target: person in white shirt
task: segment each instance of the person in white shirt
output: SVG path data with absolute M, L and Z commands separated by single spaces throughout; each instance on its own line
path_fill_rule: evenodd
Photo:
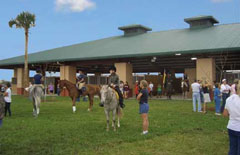
M 153 86 L 154 88 L 153 82 L 152 84 L 151 80 L 149 86 L 150 90 L 149 94 L 152 99 Z
M 240 153 L 240 99 L 239 95 L 235 94 L 232 94 L 226 101 L 225 110 L 224 108 L 223 116 L 228 117 L 229 115 L 229 119 L 227 127 L 228 128 L 229 140 L 230 144 L 229 155 L 239 155 Z
M 223 112 L 226 102 L 226 100 L 229 96 L 231 88 L 227 83 L 226 79 L 223 79 L 222 82 L 220 90 L 222 94 L 222 100 L 221 113 Z
M 193 106 L 193 111 L 196 112 L 196 100 L 198 103 L 198 112 L 202 112 L 202 110 L 200 109 L 202 109 L 201 105 L 200 96 L 200 85 L 197 81 L 196 79 L 193 84 L 192 82 L 191 89 L 192 87 L 192 92 Z
M 10 83 L 7 83 L 6 90 L 4 94 L 5 106 L 5 116 L 6 116 L 8 111 L 9 115 L 10 117 L 11 115 L 11 111 L 10 106 L 12 101 L 11 96 L 11 87 Z

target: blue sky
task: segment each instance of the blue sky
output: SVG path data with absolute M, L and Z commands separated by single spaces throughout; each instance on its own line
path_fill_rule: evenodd
M 16 17 L 21 11 L 28 11 L 36 15 L 36 27 L 30 29 L 29 44 L 29 53 L 37 52 L 43 50 L 94 40 L 123 34 L 117 28 L 120 26 L 131 24 L 142 24 L 151 28 L 155 31 L 186 28 L 189 26 L 183 21 L 183 18 L 201 15 L 212 15 L 220 21 L 220 24 L 226 24 L 240 22 L 240 0 L 156 0 L 2 0 L 0 3 L 0 59 L 8 58 L 25 54 L 24 53 L 24 32 L 22 29 L 8 28 L 8 22 L 9 20 Z M 0 79 L 9 80 L 11 79 L 13 72 L 8 70 L 0 70 Z

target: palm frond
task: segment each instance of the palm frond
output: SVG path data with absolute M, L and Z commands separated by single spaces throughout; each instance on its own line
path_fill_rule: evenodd
M 24 12 L 20 13 L 19 15 L 17 15 L 16 19 L 13 19 L 9 21 L 9 26 L 12 27 L 14 25 L 16 25 L 16 28 L 25 28 L 23 29 L 27 30 L 31 27 L 34 27 L 35 25 L 35 15 L 28 12 Z
M 10 20 L 8 24 L 10 25 L 8 26 L 12 28 L 14 25 L 18 25 L 17 24 L 16 20 L 12 19 L 13 20 Z

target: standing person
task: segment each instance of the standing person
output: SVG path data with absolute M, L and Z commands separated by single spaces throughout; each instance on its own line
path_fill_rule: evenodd
M 4 87 L 0 86 L 0 90 L 1 88 L 0 93 L 0 128 L 1 128 L 4 116 L 4 109 L 5 111 L 4 105 L 5 103 L 3 94 L 4 92 Z
M 57 87 L 57 95 L 60 96 L 60 84 L 58 82 Z
M 193 107 L 193 111 L 196 112 L 196 100 L 198 103 L 198 112 L 202 112 L 201 109 L 200 93 L 200 84 L 196 81 L 198 80 L 194 80 L 194 83 L 191 85 L 192 91 Z
M 224 107 L 225 107 L 226 100 L 229 96 L 229 95 L 231 88 L 227 83 L 226 79 L 223 79 L 222 82 L 220 92 L 221 90 L 222 96 L 222 100 L 221 113 L 224 111 Z
M 152 99 L 152 94 L 154 85 L 150 80 L 149 88 L 150 90 L 149 94 Z
M 208 85 L 207 80 L 204 85 L 203 83 L 203 88 L 204 98 L 203 113 L 206 113 L 207 111 L 207 103 L 210 103 L 211 101 L 209 93 L 209 83 Z
M 203 85 L 201 80 L 198 80 L 198 82 L 200 85 L 200 97 L 201 105 L 205 104 L 204 103 L 204 98 Z
M 225 117 L 229 117 L 228 126 L 227 124 L 229 139 L 229 144 L 230 148 L 229 151 L 229 155 L 239 155 L 240 153 L 240 99 L 239 95 L 235 94 L 232 94 L 226 101 L 226 105 L 223 114 Z
M 111 66 L 109 70 L 110 74 L 109 79 L 109 86 L 110 86 L 114 89 L 115 89 L 119 96 L 119 104 L 122 109 L 123 107 L 124 109 L 125 105 L 123 102 L 123 95 L 122 95 L 120 90 L 119 87 L 119 77 L 116 73 L 116 68 L 115 66 Z M 105 105 L 102 103 L 101 103 L 98 105 L 102 107 Z
M 124 86 L 124 82 L 122 81 L 120 81 L 120 83 L 119 87 L 122 94 L 124 94 L 124 89 L 123 91 Z
M 10 117 L 11 115 L 11 110 L 10 106 L 12 101 L 11 96 L 11 87 L 10 83 L 7 83 L 6 88 L 6 90 L 4 94 L 5 106 L 5 117 L 7 115 L 7 111 Z
M 166 84 L 167 98 L 170 99 L 171 99 L 172 93 L 172 88 L 173 90 L 172 85 L 173 80 L 171 74 L 169 74 L 167 75 Z
M 161 96 L 160 97 L 161 99 L 162 93 L 162 87 L 160 83 L 159 82 L 157 89 L 157 97 Z
M 182 95 L 183 99 L 185 99 L 187 95 L 187 93 L 189 90 L 188 86 L 189 88 L 187 81 L 187 79 L 183 79 L 185 80 L 182 80 L 181 85 L 182 91 Z
M 142 121 L 142 126 L 143 130 L 142 135 L 148 134 L 148 129 L 149 125 L 148 116 L 149 107 L 148 102 L 148 89 L 147 91 L 148 84 L 146 80 L 142 80 L 140 83 L 140 86 L 142 90 L 141 91 L 138 95 L 137 98 L 138 101 L 139 99 L 139 112 L 141 115 L 142 119 L 143 123 Z
M 215 115 L 221 115 L 220 107 L 221 105 L 220 106 L 221 102 L 221 93 L 219 87 L 220 87 L 218 83 L 215 83 L 214 95 L 215 107 L 215 113 L 216 111 Z
M 126 82 L 124 85 L 124 98 L 128 99 L 126 98 L 128 98 L 129 90 L 129 88 L 130 90 L 129 85 L 127 81 Z
M 182 79 L 181 84 L 182 96 L 184 100 L 185 98 L 185 94 L 184 85 L 184 81 L 185 83 L 184 79 Z
M 136 99 L 139 93 L 139 83 L 140 82 L 136 81 L 135 86 L 135 93 Z
M 231 86 L 231 94 L 237 94 L 236 90 L 238 85 L 238 81 L 240 80 L 236 79 L 235 79 L 233 84 Z
M 54 87 L 52 83 L 51 82 L 48 86 L 48 88 L 49 94 L 53 95 L 54 91 Z

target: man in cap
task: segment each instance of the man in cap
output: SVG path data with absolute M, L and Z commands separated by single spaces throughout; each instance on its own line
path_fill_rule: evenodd
M 123 104 L 123 96 L 120 90 L 119 85 L 120 84 L 119 77 L 116 73 L 116 68 L 115 66 L 111 66 L 109 70 L 110 74 L 109 79 L 109 86 L 110 86 L 114 89 L 115 89 L 119 96 L 119 104 L 121 108 L 124 108 L 125 106 L 125 104 Z M 104 106 L 103 103 L 100 103 L 101 108 L 102 107 Z
M 224 110 L 225 104 L 226 104 L 226 100 L 229 96 L 231 88 L 227 83 L 226 79 L 223 79 L 222 82 L 220 90 L 222 94 L 222 101 L 221 112 L 225 111 Z

